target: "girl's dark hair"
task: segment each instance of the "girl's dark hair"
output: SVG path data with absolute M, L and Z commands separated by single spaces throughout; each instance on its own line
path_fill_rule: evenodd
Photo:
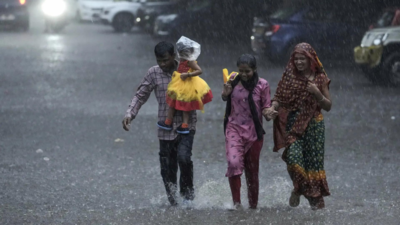
M 179 57 L 186 56 L 186 57 L 190 57 L 190 53 L 191 55 L 194 51 L 194 48 L 193 47 L 189 47 L 183 43 L 179 42 L 177 44 L 177 51 L 179 55 Z
M 238 68 L 240 64 L 247 64 L 251 69 L 255 70 L 257 68 L 257 64 L 256 59 L 253 55 L 249 54 L 244 54 L 240 56 L 237 61 L 237 66 Z
M 236 78 L 232 81 L 231 85 L 233 90 L 240 80 L 244 88 L 249 91 L 248 99 L 249 105 L 256 131 L 258 140 L 262 139 L 265 132 L 263 129 L 256 107 L 253 97 L 253 91 L 257 84 L 259 80 L 258 72 L 254 71 L 253 76 L 250 80 L 246 81 L 241 80 L 241 76 L 236 76 Z M 257 67 L 256 59 L 253 55 L 249 54 L 243 54 L 238 58 L 237 63 L 238 68 L 242 64 L 248 65 L 251 69 L 255 70 Z M 228 120 L 229 116 L 231 112 L 231 94 L 227 100 L 224 122 L 224 133 L 225 133 Z
M 166 53 L 168 53 L 172 56 L 173 56 L 175 52 L 174 45 L 171 43 L 164 41 L 163 41 L 159 43 L 155 46 L 154 52 L 156 56 L 157 57 L 161 57 L 165 56 Z
M 177 45 L 177 50 L 178 52 L 184 50 L 189 50 L 193 51 L 195 49 L 192 47 L 190 47 L 190 45 L 185 44 L 181 42 L 179 42 L 175 45 Z
M 192 47 L 188 47 L 190 48 L 183 48 L 181 49 L 177 48 L 178 52 L 181 53 L 189 53 L 190 54 L 194 52 L 194 48 Z

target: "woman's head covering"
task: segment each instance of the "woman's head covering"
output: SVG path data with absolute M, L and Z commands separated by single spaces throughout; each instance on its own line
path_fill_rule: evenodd
M 325 73 L 323 66 L 318 57 L 316 52 L 310 44 L 306 43 L 299 43 L 294 48 L 289 61 L 288 66 L 293 68 L 298 72 L 295 66 L 294 61 L 294 56 L 297 52 L 304 55 L 309 59 L 310 63 L 310 69 L 315 73 Z

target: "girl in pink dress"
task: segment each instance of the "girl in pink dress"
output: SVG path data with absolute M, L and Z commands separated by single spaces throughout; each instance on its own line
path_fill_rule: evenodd
M 222 100 L 227 101 L 224 122 L 226 156 L 228 164 L 226 175 L 228 177 L 233 199 L 234 207 L 241 208 L 240 190 L 241 186 L 241 174 L 245 171 L 248 193 L 249 204 L 250 208 L 256 208 L 258 203 L 259 181 L 258 177 L 260 152 L 262 148 L 264 131 L 262 125 L 263 115 L 267 120 L 271 120 L 267 115 L 263 113 L 263 110 L 269 108 L 271 104 L 269 83 L 264 79 L 259 77 L 257 71 L 256 59 L 253 55 L 247 54 L 240 56 L 237 62 L 238 72 L 236 75 L 232 75 L 229 80 L 224 86 L 222 94 Z

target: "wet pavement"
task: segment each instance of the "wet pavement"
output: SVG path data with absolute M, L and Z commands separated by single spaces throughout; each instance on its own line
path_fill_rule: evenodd
M 231 197 L 228 182 L 224 176 L 226 167 L 222 119 L 225 105 L 219 97 L 222 85 L 222 67 L 234 71 L 237 57 L 248 50 L 247 45 L 235 46 L 219 43 L 202 43 L 202 54 L 198 60 L 204 72 L 202 76 L 214 91 L 215 99 L 205 107 L 205 113 L 200 113 L 193 153 L 196 196 L 192 208 L 169 207 L 162 183 L 158 158 L 157 122 L 157 104 L 153 94 L 140 111 L 139 115 L 132 123 L 130 132 L 123 131 L 121 121 L 132 96 L 148 68 L 156 64 L 152 48 L 160 39 L 135 29 L 130 34 L 117 34 L 109 27 L 97 24 L 70 24 L 61 34 L 44 34 L 40 17 L 32 21 L 32 28 L 28 33 L 0 31 L 0 44 L 0 224 L 400 224 L 400 181 L 398 177 L 400 153 L 400 141 L 398 137 L 400 129 L 400 88 L 372 85 L 352 63 L 352 57 L 338 60 L 321 60 L 332 82 L 330 88 L 333 104 L 331 112 L 325 113 L 326 137 L 325 167 L 331 196 L 326 198 L 326 210 L 312 211 L 303 197 L 298 209 L 287 206 L 292 186 L 284 163 L 280 158 L 281 153 L 272 153 L 272 124 L 263 122 L 266 134 L 260 161 L 260 184 L 259 209 L 249 210 L 243 178 L 242 193 L 243 211 L 231 211 Z M 283 71 L 282 65 L 273 65 L 261 56 L 258 62 L 260 76 L 268 80 L 274 92 Z

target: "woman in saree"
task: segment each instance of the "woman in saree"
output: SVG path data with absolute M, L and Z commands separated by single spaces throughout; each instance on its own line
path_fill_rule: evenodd
M 274 119 L 273 131 L 274 143 L 274 151 L 277 152 L 280 148 L 285 148 L 282 157 L 283 161 L 287 164 L 287 170 L 293 183 L 293 189 L 289 201 L 290 206 L 295 207 L 300 204 L 300 196 L 302 195 L 308 200 L 310 205 L 313 210 L 325 208 L 324 197 L 330 195 L 324 168 L 324 150 L 325 134 L 324 119 L 321 110 L 330 111 L 332 104 L 329 92 L 329 87 L 330 81 L 314 49 L 307 43 L 301 43 L 296 45 L 291 55 L 283 75 L 278 85 L 271 107 L 264 110 L 265 114 Z

